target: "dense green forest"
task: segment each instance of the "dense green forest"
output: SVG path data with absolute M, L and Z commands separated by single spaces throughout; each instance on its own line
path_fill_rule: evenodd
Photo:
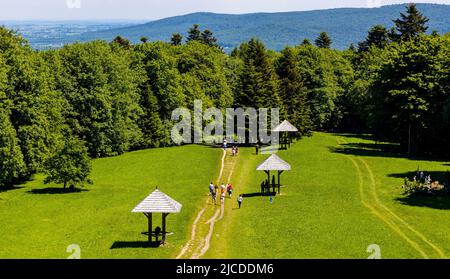
M 399 142 L 403 151 L 412 155 L 450 156 L 450 34 L 426 33 L 428 20 L 413 4 L 393 22 L 397 28 L 389 29 L 379 25 L 369 30 L 366 40 L 343 51 L 331 49 L 333 38 L 323 31 L 313 43 L 306 39 L 299 45 L 287 47 L 280 52 L 268 50 L 260 40 L 256 39 L 243 43 L 229 55 L 223 52 L 212 32 L 196 25 L 192 27 L 186 40 L 179 34 L 173 34 L 171 42 L 150 42 L 144 37 L 137 45 L 119 36 L 111 42 L 99 41 L 72 44 L 56 50 L 34 51 L 27 42 L 13 31 L 0 27 L 0 185 L 10 185 L 41 171 L 48 175 L 46 181 L 72 185 L 88 182 L 89 158 L 114 156 L 131 150 L 170 146 L 171 111 L 179 107 L 192 108 L 194 100 L 201 99 L 205 108 L 214 106 L 223 109 L 229 107 L 281 108 L 282 116 L 301 129 L 300 136 L 308 136 L 311 130 L 362 132 L 372 133 L 377 140 Z

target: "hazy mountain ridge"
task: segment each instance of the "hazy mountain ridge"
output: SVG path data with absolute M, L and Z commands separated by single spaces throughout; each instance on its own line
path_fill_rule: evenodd
M 346 48 L 351 44 L 363 40 L 367 33 L 368 29 L 377 24 L 382 24 L 388 27 L 393 25 L 392 20 L 398 17 L 400 12 L 404 11 L 404 5 L 392 5 L 379 8 L 350 8 L 296 12 L 270 13 L 261 13 L 237 15 L 206 13 L 197 13 L 163 19 L 135 26 L 87 33 L 81 35 L 79 40 L 83 41 L 97 39 L 111 40 L 118 34 L 136 42 L 143 36 L 148 37 L 150 41 L 160 40 L 169 41 L 171 34 L 177 32 L 186 35 L 187 30 L 194 24 L 200 24 L 202 28 L 212 30 L 222 46 L 231 48 L 253 37 L 257 37 L 263 40 L 270 49 L 281 50 L 284 46 L 297 44 L 305 38 L 312 40 L 322 31 L 328 32 L 333 40 L 333 47 L 340 49 Z M 426 4 L 418 4 L 418 8 L 430 19 L 429 26 L 429 31 L 436 30 L 441 33 L 450 32 L 450 5 Z

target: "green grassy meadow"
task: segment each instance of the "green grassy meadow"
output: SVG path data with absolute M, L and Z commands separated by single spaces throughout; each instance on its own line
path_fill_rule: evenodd
M 174 258 L 190 233 L 189 226 L 198 209 L 203 203 L 209 179 L 217 173 L 221 151 L 209 147 L 192 145 L 188 146 L 132 152 L 118 157 L 94 160 L 92 178 L 95 184 L 86 186 L 84 191 L 77 193 L 58 193 L 58 189 L 63 187 L 56 185 L 44 185 L 40 176 L 17 189 L 0 193 L 0 258 L 67 258 L 70 254 L 65 251 L 69 244 L 78 244 L 81 249 L 81 258 Z M 168 245 L 159 249 L 145 247 L 147 236 L 140 234 L 147 230 L 147 218 L 142 214 L 130 212 L 136 205 L 154 190 L 156 186 L 162 191 L 183 204 L 181 213 L 168 216 L 167 230 L 175 233 L 168 237 Z M 155 214 L 154 226 L 161 225 L 160 214 Z
M 239 157 L 227 162 L 232 168 L 231 182 L 234 186 L 234 197 L 226 200 L 223 218 L 215 224 L 210 247 L 204 258 L 358 258 L 363 259 L 368 257 L 367 247 L 372 244 L 380 245 L 382 258 L 441 258 L 450 256 L 450 201 L 445 198 L 430 197 L 410 198 L 403 195 L 402 179 L 419 168 L 431 173 L 433 177 L 440 177 L 450 167 L 449 162 L 407 159 L 393 152 L 383 151 L 393 146 L 386 144 L 377 144 L 362 136 L 339 134 L 314 133 L 312 137 L 302 139 L 286 151 L 281 151 L 277 154 L 292 166 L 292 171 L 282 173 L 281 180 L 283 185 L 280 196 L 276 196 L 271 204 L 268 196 L 259 196 L 260 184 L 266 176 L 264 172 L 257 172 L 255 167 L 269 155 L 255 155 L 253 148 L 241 148 Z M 222 153 L 221 149 L 192 145 L 179 147 L 131 152 L 118 157 L 95 160 L 92 177 L 94 184 L 77 193 L 61 193 L 58 185 L 44 185 L 41 176 L 15 189 L 0 193 L 0 258 L 67 258 L 66 246 L 73 244 L 81 246 L 81 258 L 175 258 L 189 238 L 194 220 L 201 207 L 207 206 L 207 219 L 219 208 L 207 202 L 208 182 L 217 180 Z M 132 208 L 157 187 L 184 205 L 181 214 L 168 216 L 168 230 L 175 234 L 168 236 L 168 244 L 157 249 L 145 247 L 146 236 L 140 234 L 147 229 L 147 219 L 141 214 L 131 213 Z M 237 209 L 237 194 L 246 194 L 241 210 Z M 198 233 L 210 228 L 202 223 Z M 225 169 L 223 177 L 228 177 L 231 169 Z
M 370 255 L 366 250 L 370 244 L 380 245 L 382 258 L 437 258 L 450 255 L 450 244 L 448 230 L 450 222 L 449 200 L 438 200 L 434 198 L 412 201 L 405 198 L 401 187 L 405 173 L 415 171 L 419 165 L 421 169 L 433 172 L 444 172 L 450 167 L 444 162 L 422 161 L 410 160 L 379 151 L 372 141 L 352 136 L 315 133 L 313 137 L 302 139 L 289 150 L 277 154 L 292 166 L 292 171 L 283 173 L 281 179 L 285 186 L 281 188 L 282 196 L 276 196 L 271 205 L 268 197 L 258 195 L 245 198 L 242 209 L 237 211 L 234 200 L 223 223 L 219 226 L 210 250 L 206 256 L 210 258 L 222 257 L 231 258 L 366 258 Z M 260 182 L 266 178 L 265 173 L 256 171 L 256 166 L 269 155 L 256 156 L 253 149 L 248 149 L 241 153 L 241 161 L 246 161 L 233 176 L 234 182 L 239 188 L 238 192 L 250 194 L 259 192 Z M 367 167 L 372 175 L 376 189 L 374 197 L 372 180 Z

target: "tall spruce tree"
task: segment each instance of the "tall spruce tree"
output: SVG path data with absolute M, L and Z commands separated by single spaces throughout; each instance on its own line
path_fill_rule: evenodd
M 301 45 L 312 45 L 309 39 L 307 38 L 306 38 L 302 41 Z
M 379 47 L 377 48 L 382 48 L 388 44 L 389 43 L 388 30 L 382 25 L 377 25 L 375 26 L 369 30 L 367 37 L 364 41 L 359 43 L 358 47 L 358 51 L 361 52 L 366 51 L 372 46 Z
M 287 47 L 281 53 L 282 55 L 277 64 L 277 72 L 280 79 L 280 95 L 282 99 L 287 117 L 299 130 L 301 135 L 308 135 L 312 129 L 311 112 L 307 99 L 308 92 L 306 87 L 304 86 L 300 72 L 298 68 L 296 55 L 294 49 Z
M 187 42 L 192 41 L 197 41 L 201 40 L 201 32 L 198 24 L 195 24 L 189 29 L 188 33 Z
M 211 30 L 205 29 L 201 34 L 201 41 L 210 46 L 218 46 L 217 43 L 217 38 L 214 37 L 213 32 L 209 31 Z
M 398 19 L 394 20 L 395 26 L 397 32 L 391 34 L 393 40 L 408 40 L 426 32 L 428 28 L 426 24 L 428 23 L 429 19 L 422 14 L 414 3 L 406 5 L 406 13 L 401 13 Z
M 241 91 L 237 98 L 237 105 L 244 107 L 267 108 L 278 108 L 282 109 L 282 104 L 279 96 L 279 92 L 275 70 L 263 43 L 254 38 L 247 43 L 242 45 L 240 51 L 243 62 L 243 69 L 240 78 L 240 83 Z
M 329 36 L 326 32 L 321 32 L 315 41 L 316 46 L 320 48 L 331 48 L 332 42 L 331 38 Z
M 171 37 L 171 42 L 170 40 L 171 45 L 176 46 L 180 45 L 182 44 L 183 36 L 179 33 L 173 33 Z

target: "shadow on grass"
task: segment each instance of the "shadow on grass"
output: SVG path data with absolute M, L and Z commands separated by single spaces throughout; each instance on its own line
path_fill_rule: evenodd
M 113 245 L 109 248 L 112 249 L 117 249 L 136 248 L 156 248 L 160 247 L 161 243 L 160 241 L 156 242 L 155 241 L 150 243 L 151 242 L 145 241 L 117 241 L 113 243 Z
M 336 133 L 332 134 L 335 136 L 339 136 L 348 138 L 352 138 L 366 140 L 373 140 L 373 139 L 372 135 L 368 134 L 363 134 L 345 133 Z
M 47 187 L 49 188 L 37 189 L 32 189 L 32 190 L 27 192 L 27 193 L 34 194 L 64 194 L 77 193 L 89 191 L 85 189 L 73 188 L 59 188 Z
M 431 178 L 433 182 L 438 180 L 441 184 L 444 183 L 450 184 L 450 172 L 446 171 L 432 171 L 422 170 L 424 173 L 424 175 L 430 175 Z M 411 171 L 409 172 L 388 174 L 387 176 L 389 177 L 398 178 L 403 178 L 407 177 L 411 180 L 414 176 L 417 176 L 417 171 Z
M 255 193 L 251 193 L 243 194 L 244 199 L 245 198 L 258 197 L 267 197 L 275 195 L 272 193 L 265 193 L 257 192 Z
M 335 153 L 339 153 L 349 155 L 371 157 L 380 157 L 401 158 L 405 156 L 399 152 L 399 146 L 395 144 L 383 143 L 346 143 L 344 144 L 340 144 L 339 147 L 330 147 L 330 150 Z
M 400 145 L 395 143 L 381 143 L 373 142 L 371 143 L 347 143 L 341 144 L 337 147 L 329 147 L 330 151 L 335 153 L 339 153 L 349 155 L 369 157 L 399 158 L 405 158 L 410 160 L 425 161 L 433 161 L 448 162 L 448 159 L 444 158 L 430 157 L 416 156 L 418 157 L 408 157 L 406 153 L 401 152 Z M 340 133 L 335 135 L 342 136 Z
M 395 199 L 397 201 L 404 205 L 422 207 L 426 207 L 435 209 L 446 210 L 450 210 L 450 197 L 448 196 L 428 196 L 416 194 L 415 195 L 411 195 Z
M 5 187 L 0 187 L 0 193 L 5 192 L 16 190 L 24 188 L 25 187 L 15 186 L 3 186 Z

